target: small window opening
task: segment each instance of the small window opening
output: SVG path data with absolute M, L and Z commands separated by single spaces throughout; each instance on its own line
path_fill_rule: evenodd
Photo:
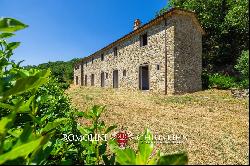
M 160 70 L 160 65 L 157 65 L 157 70 Z
M 144 46 L 148 44 L 148 37 L 146 32 L 145 34 L 141 35 L 140 40 L 140 46 Z
M 101 61 L 104 61 L 104 54 L 101 54 Z
M 114 50 L 114 56 L 117 56 L 118 55 L 118 51 L 117 47 L 114 47 L 113 52 Z
M 75 70 L 79 69 L 79 65 L 76 65 L 75 68 Z
M 123 70 L 123 76 L 126 76 L 126 70 Z

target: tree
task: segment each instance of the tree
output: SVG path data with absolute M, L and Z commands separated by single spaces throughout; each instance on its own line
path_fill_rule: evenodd
M 244 88 L 249 88 L 249 50 L 245 51 L 243 51 L 241 55 L 237 60 L 237 64 L 235 66 L 236 70 L 238 70 L 240 72 L 241 76 L 241 82 L 240 86 Z
M 58 80 L 59 82 L 64 83 L 71 83 L 73 80 L 73 64 L 80 59 L 77 58 L 75 58 L 71 60 L 66 62 L 62 61 L 51 62 L 39 64 L 38 66 L 26 66 L 23 68 L 32 68 L 45 69 L 50 68 L 51 71 L 53 76 L 55 76 Z
M 226 66 L 233 66 L 243 50 L 249 50 L 249 28 L 248 24 L 249 20 L 248 0 L 188 0 L 171 0 L 168 6 L 180 8 L 193 11 L 197 14 L 198 18 L 207 34 L 203 38 L 203 65 L 206 69 L 209 65 L 213 71 L 217 71 Z M 164 9 L 165 11 L 170 8 L 169 7 Z M 162 11 L 158 14 L 164 13 Z

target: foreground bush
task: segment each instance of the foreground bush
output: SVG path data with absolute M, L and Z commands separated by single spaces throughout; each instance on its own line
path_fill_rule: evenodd
M 60 142 L 61 133 L 64 132 L 77 133 L 75 118 L 68 99 L 64 95 L 59 85 L 54 79 L 50 77 L 50 70 L 41 70 L 33 69 L 25 70 L 10 60 L 14 49 L 19 46 L 20 42 L 7 42 L 7 38 L 13 36 L 13 32 L 27 27 L 28 26 L 14 19 L 8 18 L 2 18 L 0 21 L 0 73 L 0 126 L 0 164 L 59 164 L 68 158 L 75 159 L 76 162 L 78 158 L 71 155 L 70 150 L 78 148 L 82 148 L 78 145 L 74 144 L 65 144 L 64 142 Z
M 116 126 L 107 127 L 99 118 L 105 107 L 95 106 L 87 112 L 78 112 L 71 107 L 69 99 L 65 96 L 61 86 L 55 79 L 51 77 L 50 70 L 24 69 L 17 64 L 9 60 L 13 54 L 13 50 L 21 43 L 15 42 L 7 43 L 6 38 L 13 36 L 12 32 L 28 27 L 15 19 L 8 18 L 4 18 L 0 20 L 0 164 L 27 164 L 31 165 L 72 164 L 85 164 L 89 165 L 106 164 L 110 165 L 117 164 L 187 164 L 187 157 L 185 153 L 172 155 L 163 156 L 159 153 L 151 159 L 150 157 L 153 151 L 153 146 L 152 142 L 148 144 L 142 144 L 143 137 L 139 143 L 139 150 L 137 155 L 134 151 L 131 156 L 129 148 L 122 150 L 115 149 L 110 155 L 107 151 L 107 144 L 111 147 L 115 147 L 115 143 L 109 143 L 106 141 L 83 141 L 79 138 L 75 141 L 67 141 L 63 135 L 67 134 L 71 134 L 75 136 L 86 135 L 107 134 L 113 130 Z M 90 122 L 82 126 L 75 121 L 79 117 L 83 117 Z M 130 156 L 134 160 L 127 162 L 123 156 Z M 152 135 L 147 129 L 144 135 Z
M 133 148 L 127 148 L 123 150 L 118 147 L 116 142 L 114 141 L 110 141 L 111 151 L 115 153 L 117 155 L 116 156 L 115 160 L 117 164 L 122 165 L 183 165 L 187 164 L 188 160 L 188 157 L 186 153 L 179 153 L 166 155 L 162 155 L 159 150 L 156 149 L 155 146 L 152 132 L 148 129 L 146 129 L 142 135 L 140 137 L 138 141 L 138 149 L 136 150 L 131 149 Z

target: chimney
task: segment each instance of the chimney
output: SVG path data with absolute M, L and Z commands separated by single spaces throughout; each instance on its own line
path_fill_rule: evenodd
M 141 25 L 141 21 L 138 19 L 137 18 L 134 22 L 134 30 L 138 29 Z

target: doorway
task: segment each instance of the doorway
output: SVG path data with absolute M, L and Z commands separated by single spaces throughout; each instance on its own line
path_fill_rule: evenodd
M 78 85 L 78 76 L 76 76 L 76 85 Z
M 94 74 L 91 74 L 91 86 L 94 86 Z
M 139 67 L 139 86 L 140 90 L 149 90 L 149 69 L 148 65 L 143 65 Z
M 114 70 L 113 73 L 113 88 L 118 88 L 118 70 Z
M 105 81 L 104 72 L 101 72 L 101 87 L 104 87 L 105 85 Z
M 84 84 L 84 79 L 82 75 L 81 76 L 81 86 L 85 85 Z
M 84 79 L 85 83 L 85 86 L 87 86 L 87 75 L 85 75 L 85 81 Z

